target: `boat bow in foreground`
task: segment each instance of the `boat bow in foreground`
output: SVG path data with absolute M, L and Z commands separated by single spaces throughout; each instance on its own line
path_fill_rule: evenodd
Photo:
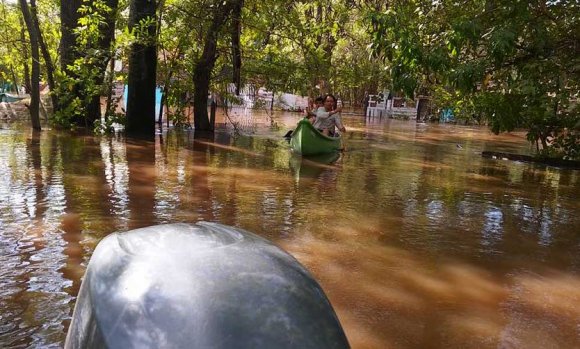
M 67 349 L 117 348 L 349 348 L 348 342 L 333 308 L 318 283 L 297 260 L 265 239 L 243 230 L 215 223 L 199 222 L 195 224 L 171 224 L 154 226 L 123 233 L 114 233 L 103 239 L 93 253 L 80 289 L 65 345 Z

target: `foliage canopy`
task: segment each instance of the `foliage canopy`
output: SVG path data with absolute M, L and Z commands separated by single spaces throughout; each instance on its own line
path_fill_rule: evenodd
M 416 93 L 433 95 L 440 108 L 451 108 L 461 117 L 489 123 L 493 131 L 497 133 L 521 127 L 528 129 L 528 139 L 545 152 L 557 152 L 572 159 L 580 157 L 580 138 L 578 131 L 580 116 L 577 102 L 580 85 L 580 4 L 575 1 L 470 1 L 466 2 L 417 0 L 413 1 L 393 1 L 386 10 L 369 12 L 369 19 L 373 26 L 373 38 L 371 46 L 373 53 L 392 66 L 394 85 L 410 94 Z
M 430 95 L 436 112 L 451 108 L 457 117 L 468 121 L 488 124 L 495 133 L 521 128 L 528 129 L 528 139 L 546 154 L 578 158 L 580 151 L 578 93 L 580 85 L 580 4 L 576 1 L 473 0 L 469 1 L 415 0 L 366 1 L 338 0 L 321 1 L 237 0 L 244 7 L 238 16 L 225 18 L 222 27 L 212 27 L 212 15 L 222 7 L 223 0 L 165 0 L 159 2 L 157 13 L 157 34 L 153 39 L 158 50 L 157 84 L 164 87 L 165 101 L 174 111 L 171 117 L 176 124 L 185 122 L 184 111 L 195 92 L 195 67 L 201 60 L 208 31 L 216 30 L 216 56 L 210 72 L 210 91 L 228 94 L 228 84 L 236 80 L 236 54 L 232 47 L 238 33 L 242 59 L 241 84 L 312 96 L 332 91 L 353 104 L 360 104 L 366 92 L 375 93 L 385 88 L 403 93 L 412 98 L 421 95 Z M 139 26 L 128 30 L 128 2 L 103 1 L 83 2 L 80 8 L 76 39 L 77 49 L 82 53 L 70 68 L 73 76 L 57 71 L 58 80 L 57 92 L 63 95 L 64 106 L 53 121 L 67 126 L 73 116 L 80 117 L 96 95 L 106 95 L 114 79 L 102 80 L 104 64 L 112 57 L 126 62 L 129 56 L 128 47 L 139 38 Z M 27 38 L 19 35 L 22 25 L 18 8 L 4 1 L 0 5 L 0 30 L 8 40 L 0 48 L 0 80 L 23 85 L 30 59 L 25 53 L 28 48 Z M 59 11 L 58 2 L 41 0 L 38 5 L 38 15 L 42 34 L 52 58 L 59 60 L 60 22 L 51 20 Z M 113 24 L 117 31 L 110 48 L 102 47 L 103 29 Z M 117 79 L 127 79 L 123 70 L 115 73 Z M 233 29 L 237 20 L 242 24 L 240 34 Z M 77 88 L 82 81 L 84 89 Z

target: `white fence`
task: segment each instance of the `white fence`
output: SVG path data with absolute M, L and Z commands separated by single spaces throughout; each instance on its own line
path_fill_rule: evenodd
M 366 117 L 383 117 L 411 119 L 415 119 L 417 114 L 416 107 L 407 107 L 404 98 L 394 97 L 390 99 L 376 95 L 370 95 L 368 105 L 366 112 Z
M 273 103 L 275 108 L 292 111 L 299 110 L 304 110 L 308 105 L 308 98 L 302 96 L 286 93 L 274 93 L 263 88 L 256 89 L 253 85 L 247 85 L 239 92 L 241 93 L 234 98 L 237 100 L 232 100 L 228 102 L 229 106 L 234 107 L 238 107 L 253 108 L 257 107 L 271 109 Z M 235 95 L 235 85 L 231 83 L 228 87 L 228 91 L 231 95 Z

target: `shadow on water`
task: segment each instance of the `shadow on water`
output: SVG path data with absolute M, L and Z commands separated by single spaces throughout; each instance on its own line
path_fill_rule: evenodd
M 191 131 L 159 133 L 154 142 L 113 137 L 73 136 L 48 130 L 36 135 L 25 129 L 0 130 L 0 310 L 0 348 L 61 347 L 87 261 L 100 240 L 112 232 L 163 223 L 213 221 L 246 229 L 269 239 L 286 249 L 313 273 L 332 302 L 353 348 L 578 348 L 580 285 L 580 176 L 579 172 L 482 158 L 483 150 L 523 152 L 529 150 L 524 135 L 516 133 L 496 136 L 484 128 L 428 124 L 353 116 L 345 117 L 347 152 L 322 158 L 304 159 L 292 155 L 282 135 L 296 124 L 299 114 L 276 115 L 277 130 L 263 114 L 241 123 L 249 133 L 233 137 L 226 126 L 205 140 Z

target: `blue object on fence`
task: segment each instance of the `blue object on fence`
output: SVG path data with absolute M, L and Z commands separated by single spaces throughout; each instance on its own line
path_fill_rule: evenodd
M 445 123 L 455 121 L 453 110 L 450 108 L 445 108 L 441 113 L 440 121 Z

